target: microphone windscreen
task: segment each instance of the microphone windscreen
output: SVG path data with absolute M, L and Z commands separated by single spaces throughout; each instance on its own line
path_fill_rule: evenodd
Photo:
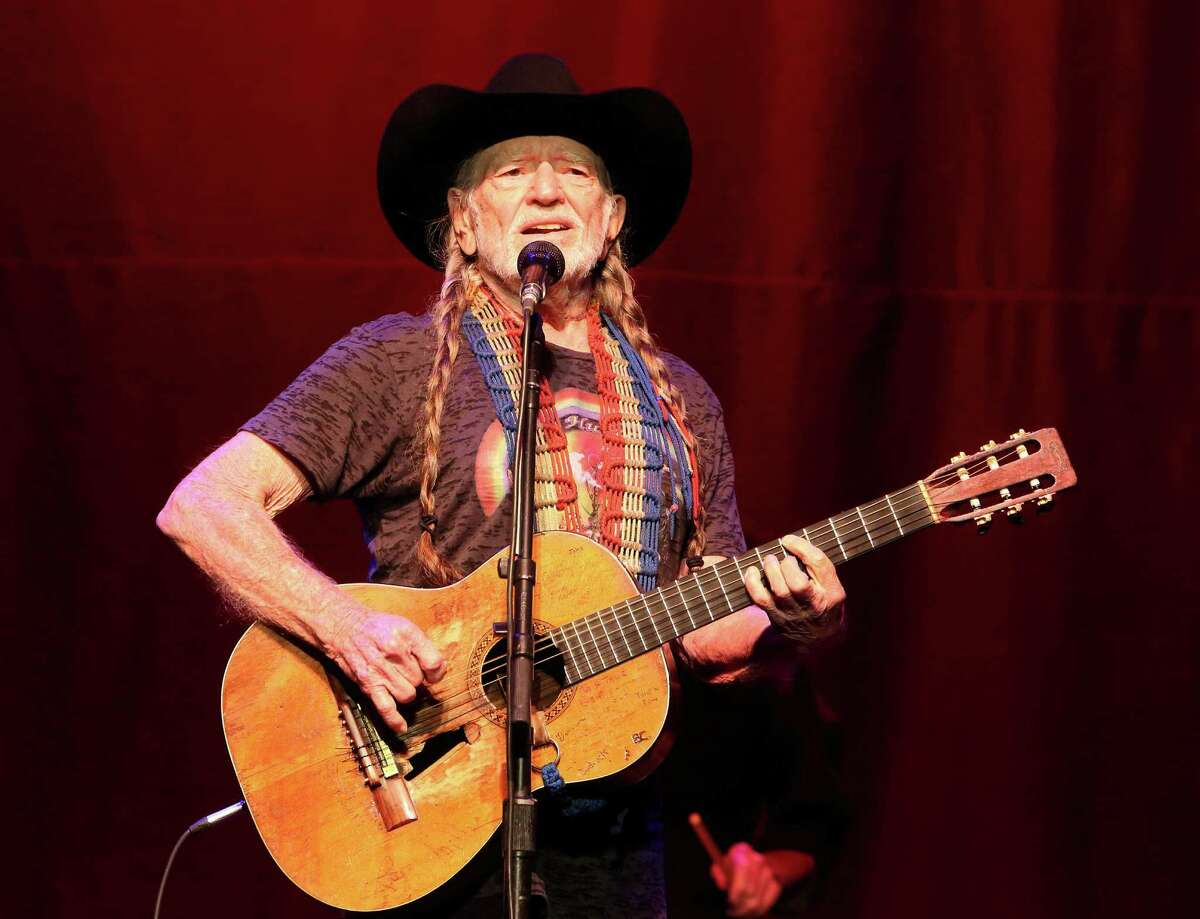
M 548 287 L 559 280 L 563 275 L 565 268 L 565 259 L 560 249 L 554 244 L 548 241 L 536 240 L 526 245 L 519 254 L 517 264 L 517 273 L 523 277 L 526 270 L 531 264 L 540 264 L 544 267 L 545 275 L 544 284 Z

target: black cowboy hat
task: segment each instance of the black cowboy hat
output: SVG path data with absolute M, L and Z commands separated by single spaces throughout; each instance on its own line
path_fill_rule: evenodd
M 647 88 L 627 88 L 583 95 L 562 60 L 543 54 L 524 54 L 506 61 L 481 93 L 440 83 L 416 90 L 396 108 L 383 134 L 377 168 L 378 191 L 385 216 L 399 239 L 421 262 L 440 268 L 428 237 L 428 224 L 447 213 L 446 195 L 461 164 L 477 151 L 510 138 L 533 135 L 565 136 L 586 145 L 603 159 L 616 191 L 628 200 L 622 249 L 629 265 L 644 259 L 663 241 L 681 211 L 690 184 L 691 148 L 686 125 L 678 109 L 663 95 Z

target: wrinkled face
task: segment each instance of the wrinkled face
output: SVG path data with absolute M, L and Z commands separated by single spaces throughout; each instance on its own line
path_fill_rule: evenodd
M 519 251 L 532 240 L 550 240 L 562 250 L 567 265 L 563 280 L 572 286 L 587 277 L 620 231 L 625 213 L 625 199 L 607 192 L 599 159 L 588 147 L 567 138 L 552 136 L 527 136 L 508 140 L 484 150 L 476 158 L 476 185 L 463 201 L 450 191 L 452 222 L 460 245 L 467 256 L 477 254 L 483 272 L 514 291 L 519 283 L 516 267 Z

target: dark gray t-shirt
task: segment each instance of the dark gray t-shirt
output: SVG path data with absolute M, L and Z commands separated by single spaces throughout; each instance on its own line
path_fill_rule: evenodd
M 372 560 L 370 578 L 378 582 L 420 586 L 413 554 L 421 513 L 418 498 L 426 384 L 436 344 L 428 317 L 395 313 L 358 327 L 332 346 L 243 428 L 279 448 L 305 472 L 316 500 L 352 498 L 360 511 Z M 553 915 L 659 919 L 665 912 L 659 803 L 653 782 L 596 801 L 585 817 L 540 809 L 539 871 L 546 879 Z M 505 438 L 477 361 L 464 340 L 453 368 L 443 410 L 435 537 L 441 553 L 468 573 L 509 542 L 511 523 L 511 489 Z M 701 498 L 706 511 L 707 554 L 736 556 L 746 550 L 734 493 L 734 472 L 720 406 L 714 394 L 694 370 L 676 357 L 664 355 L 668 370 L 687 402 L 688 420 L 699 446 Z M 568 444 L 585 529 L 595 531 L 597 483 L 604 480 L 593 355 L 550 346 L 547 374 Z M 685 508 L 672 507 L 673 524 L 661 526 L 659 584 L 675 579 L 693 524 Z M 455 908 L 432 907 L 429 915 L 464 917 L 499 915 L 500 885 L 497 874 Z
M 361 514 L 372 560 L 371 581 L 415 586 L 417 573 L 412 551 L 419 532 L 419 452 L 425 424 L 425 389 L 436 346 L 428 317 L 394 313 L 358 327 L 334 345 L 244 427 L 284 452 L 307 474 L 315 499 L 353 498 Z M 464 572 L 472 571 L 510 540 L 511 494 L 506 443 L 478 364 L 464 341 L 453 370 L 442 417 L 441 470 L 437 488 L 437 548 Z M 683 394 L 699 449 L 701 496 L 707 513 L 705 554 L 736 555 L 746 550 L 735 499 L 733 466 L 719 401 L 697 373 L 679 358 L 663 354 L 671 377 Z M 595 524 L 595 483 L 602 481 L 598 401 L 592 355 L 551 346 L 548 377 L 568 442 L 579 493 L 581 517 Z M 673 580 L 690 535 L 691 523 L 685 509 L 674 507 L 673 526 L 663 525 L 659 584 Z

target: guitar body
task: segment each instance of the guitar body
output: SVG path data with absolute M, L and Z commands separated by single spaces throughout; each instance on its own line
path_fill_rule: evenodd
M 485 657 L 500 654 L 492 624 L 505 621 L 506 582 L 497 577 L 496 557 L 456 584 L 431 591 L 364 583 L 343 587 L 365 606 L 411 619 L 442 651 L 448 663 L 447 676 L 429 692 L 451 719 L 436 746 L 447 747 L 408 778 L 387 779 L 406 784 L 417 819 L 389 830 L 353 752 L 330 675 L 350 689 L 339 671 L 306 648 L 261 624 L 251 626 L 237 645 L 227 667 L 222 690 L 223 723 L 231 759 L 255 825 L 274 860 L 289 879 L 315 898 L 339 908 L 367 911 L 400 906 L 427 895 L 461 870 L 487 843 L 501 823 L 506 784 L 504 702 L 483 692 Z M 554 760 L 558 748 L 560 773 L 567 783 L 589 782 L 625 773 L 631 780 L 649 772 L 665 752 L 664 732 L 671 690 L 665 654 L 653 651 L 539 699 L 547 736 L 533 750 L 536 767 Z M 630 577 L 616 557 L 593 541 L 571 533 L 545 533 L 534 538 L 538 577 L 535 595 L 539 631 L 638 594 Z M 534 771 L 533 788 L 541 788 L 540 774 Z M 397 760 L 405 759 L 403 746 L 394 749 Z
M 319 900 L 346 909 L 369 912 L 408 904 L 435 891 L 477 856 L 500 825 L 506 789 L 504 651 L 492 628 L 505 620 L 507 584 L 496 575 L 497 556 L 455 585 L 430 591 L 363 583 L 344 587 L 364 605 L 413 620 L 441 649 L 449 665 L 446 677 L 405 713 L 411 727 L 401 738 L 390 733 L 333 666 L 267 626 L 253 625 L 238 644 L 227 667 L 222 694 L 224 729 L 233 764 L 256 827 L 277 864 L 294 883 Z M 535 767 L 555 761 L 567 783 L 589 783 L 618 775 L 633 780 L 649 772 L 666 753 L 665 732 L 670 692 L 668 658 L 658 647 L 750 604 L 742 579 L 747 567 L 788 554 L 781 539 L 708 566 L 641 596 L 620 561 L 605 548 L 575 533 L 546 533 L 534 539 L 538 643 L 534 692 Z M 984 531 L 997 513 L 1018 520 L 1023 506 L 1048 510 L 1054 494 L 1077 481 L 1057 431 L 1044 427 L 1031 433 L 1020 430 L 1004 443 L 990 442 L 970 457 L 963 452 L 919 482 L 799 531 L 836 565 L 938 523 L 974 521 Z

